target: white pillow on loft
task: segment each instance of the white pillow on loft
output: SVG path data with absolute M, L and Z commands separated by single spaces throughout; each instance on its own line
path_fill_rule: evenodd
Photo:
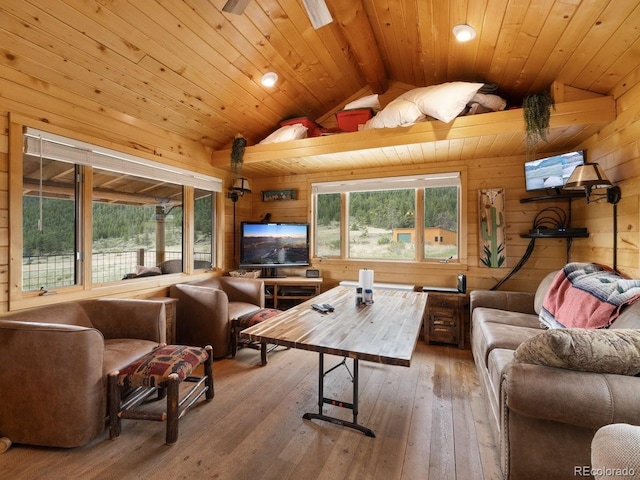
M 358 99 L 348 103 L 344 106 L 344 110 L 364 108 L 372 108 L 376 112 L 381 111 L 381 106 L 378 94 L 373 94 Z
M 412 89 L 399 96 L 398 99 L 403 99 L 415 104 L 423 114 L 448 123 L 460 114 L 465 108 L 467 104 L 484 84 L 480 83 L 458 82 L 450 82 L 442 84 Z
M 391 128 L 401 126 L 409 126 L 425 119 L 425 117 L 416 104 L 407 100 L 397 99 L 391 102 L 381 111 L 365 123 L 363 130 L 382 128 Z
M 261 144 L 277 143 L 299 139 L 307 137 L 307 127 L 300 123 L 282 126 L 258 143 Z

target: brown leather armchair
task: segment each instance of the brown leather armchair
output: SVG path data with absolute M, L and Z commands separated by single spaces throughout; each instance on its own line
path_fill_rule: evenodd
M 176 325 L 177 343 L 198 346 L 212 345 L 214 358 L 224 358 L 230 354 L 231 320 L 247 313 L 263 308 L 265 303 L 264 282 L 259 279 L 226 276 L 224 277 L 213 277 L 188 283 L 173 285 L 170 289 L 170 296 L 177 299 Z
M 106 373 L 120 369 L 154 349 L 166 339 L 166 318 L 164 304 L 152 301 L 120 299 L 96 299 L 76 302 L 69 302 L 10 313 L 0 318 L 0 388 L 2 395 L 0 413 L 0 434 L 15 443 L 60 447 L 77 447 L 85 444 L 105 431 L 107 410 Z

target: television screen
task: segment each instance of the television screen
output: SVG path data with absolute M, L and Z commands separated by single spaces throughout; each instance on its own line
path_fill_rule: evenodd
M 300 223 L 264 223 L 242 222 L 240 232 L 240 268 L 252 267 L 271 268 L 277 267 L 308 266 L 310 254 L 309 224 Z
M 534 191 L 548 189 L 560 189 L 565 185 L 576 166 L 584 164 L 584 151 L 574 151 L 567 153 L 543 158 L 531 161 L 525 163 L 525 187 L 527 191 Z

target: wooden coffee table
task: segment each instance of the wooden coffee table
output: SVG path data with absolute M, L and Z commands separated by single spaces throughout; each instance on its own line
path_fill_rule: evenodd
M 379 289 L 374 292 L 374 304 L 358 307 L 355 300 L 355 288 L 338 286 L 288 310 L 262 323 L 242 331 L 240 335 L 253 341 L 271 343 L 288 347 L 319 352 L 319 384 L 318 413 L 305 413 L 303 418 L 323 420 L 356 429 L 371 437 L 376 437 L 373 431 L 357 423 L 358 407 L 358 360 L 409 367 L 426 310 L 427 293 Z M 324 398 L 324 376 L 335 368 L 324 372 L 324 354 L 353 358 L 353 403 Z M 324 403 L 350 409 L 353 413 L 353 421 L 349 422 L 323 414 Z M 330 304 L 336 309 L 332 312 L 322 313 L 311 308 L 311 304 Z

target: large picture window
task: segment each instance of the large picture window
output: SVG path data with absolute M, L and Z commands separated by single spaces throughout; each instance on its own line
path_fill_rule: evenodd
M 329 258 L 419 261 L 447 261 L 460 259 L 459 245 L 461 189 L 459 172 L 450 173 L 321 183 L 313 184 L 314 206 L 315 256 Z
M 214 193 L 221 191 L 221 180 L 214 178 L 33 129 L 27 128 L 23 134 L 22 184 L 22 240 L 23 250 L 21 286 L 23 291 L 45 290 L 76 285 L 104 284 L 141 277 L 210 268 L 213 262 L 214 214 Z M 193 236 L 185 237 L 184 229 L 186 212 L 194 218 Z M 193 265 L 185 269 L 184 258 L 193 259 Z M 192 199 L 187 206 L 184 201 L 185 197 Z

